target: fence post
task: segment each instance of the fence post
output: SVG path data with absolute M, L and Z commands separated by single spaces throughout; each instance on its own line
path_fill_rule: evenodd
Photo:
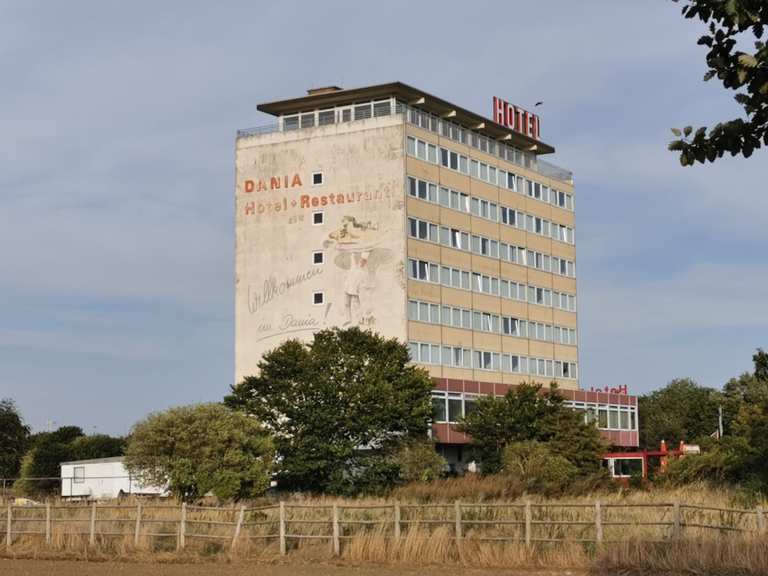
M 13 505 L 9 503 L 7 510 L 7 515 L 6 538 L 6 546 L 10 547 L 12 543 L 12 513 Z
M 91 511 L 90 526 L 89 545 L 94 547 L 95 541 L 96 514 L 96 503 L 94 500 Z
M 340 536 L 339 513 L 339 509 L 338 505 L 334 503 L 332 510 L 332 530 L 333 548 L 333 552 L 335 556 L 340 556 Z
M 237 521 L 235 528 L 233 537 L 231 545 L 231 548 L 234 549 L 241 530 L 242 525 L 244 520 L 245 509 L 245 505 L 241 505 Z
M 454 505 L 455 509 L 455 535 L 458 542 L 462 537 L 462 525 L 461 508 L 461 504 L 459 500 L 456 500 Z
M 400 503 L 396 500 L 393 505 L 394 519 L 393 518 L 394 526 L 394 539 L 399 541 L 401 534 L 401 514 Z
M 532 519 L 531 504 L 529 500 L 525 504 L 525 543 L 527 547 L 531 546 Z
M 281 555 L 286 555 L 286 522 L 285 503 L 282 501 L 280 501 L 279 506 L 279 546 Z
M 45 511 L 46 511 L 45 524 L 45 538 L 46 544 L 51 544 L 51 507 L 50 502 L 47 501 Z
M 603 533 L 602 512 L 600 499 L 595 502 L 595 519 L 596 541 L 600 544 L 603 540 Z
M 672 536 L 673 540 L 678 540 L 681 536 L 681 513 L 680 506 L 679 502 L 674 502 L 673 507 L 673 532 Z
M 756 511 L 757 516 L 757 526 L 759 534 L 765 534 L 766 530 L 766 523 L 764 511 L 762 507 L 758 507 Z
M 177 543 L 177 549 L 183 549 L 185 546 L 186 519 L 186 502 L 183 502 L 181 506 L 181 516 L 180 520 L 179 533 Z
M 134 531 L 134 546 L 138 547 L 139 543 L 141 523 L 142 511 L 142 505 L 139 500 L 137 503 L 137 509 L 135 526 Z

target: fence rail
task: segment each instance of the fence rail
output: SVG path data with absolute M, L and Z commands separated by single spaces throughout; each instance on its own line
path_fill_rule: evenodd
M 316 504 L 294 504 L 282 501 L 273 505 L 256 507 L 217 507 L 152 505 L 143 503 L 118 505 L 84 504 L 54 505 L 50 504 L 20 505 L 9 504 L 0 511 L 0 527 L 4 528 L 6 546 L 10 548 L 24 538 L 37 538 L 50 545 L 54 537 L 82 536 L 92 546 L 109 538 L 122 537 L 136 546 L 154 539 L 174 539 L 178 551 L 193 542 L 220 541 L 232 548 L 243 542 L 277 542 L 281 555 L 304 540 L 329 541 L 335 555 L 341 554 L 342 543 L 375 530 L 377 535 L 396 540 L 406 537 L 410 530 L 422 530 L 429 534 L 441 528 L 457 543 L 461 541 L 523 543 L 527 546 L 549 543 L 581 543 L 598 545 L 627 541 L 631 539 L 653 542 L 678 540 L 714 532 L 720 535 L 750 533 L 761 536 L 766 534 L 765 511 L 760 508 L 751 510 L 691 505 L 676 502 L 638 505 L 601 502 L 587 503 L 465 503 L 457 501 L 450 504 L 426 505 L 393 503 L 372 505 Z

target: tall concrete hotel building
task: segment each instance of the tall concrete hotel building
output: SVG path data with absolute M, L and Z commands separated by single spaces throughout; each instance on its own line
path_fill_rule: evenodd
M 523 381 L 556 382 L 571 405 L 599 427 L 615 446 L 638 445 L 637 401 L 623 389 L 580 390 L 577 311 L 575 194 L 572 173 L 541 159 L 555 150 L 540 139 L 540 118 L 499 98 L 490 99 L 491 113 L 487 118 L 400 82 L 344 90 L 336 87 L 310 90 L 307 96 L 261 104 L 258 109 L 277 118 L 273 125 L 238 131 L 236 147 L 236 381 L 256 372 L 261 355 L 289 338 L 310 339 L 314 331 L 331 326 L 360 326 L 409 343 L 413 362 L 425 367 L 434 379 L 435 435 L 443 455 L 460 468 L 467 439 L 451 426 L 484 394 L 500 395 Z

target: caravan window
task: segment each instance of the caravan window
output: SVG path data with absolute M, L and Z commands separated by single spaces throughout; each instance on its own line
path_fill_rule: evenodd
M 84 483 L 85 477 L 85 466 L 77 466 L 73 468 L 73 483 Z

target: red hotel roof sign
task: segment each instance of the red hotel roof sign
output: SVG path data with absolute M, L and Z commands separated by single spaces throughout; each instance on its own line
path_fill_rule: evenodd
M 540 140 L 540 121 L 539 116 L 511 104 L 495 96 L 493 98 L 493 109 L 492 117 L 495 122 L 503 126 L 536 140 Z

